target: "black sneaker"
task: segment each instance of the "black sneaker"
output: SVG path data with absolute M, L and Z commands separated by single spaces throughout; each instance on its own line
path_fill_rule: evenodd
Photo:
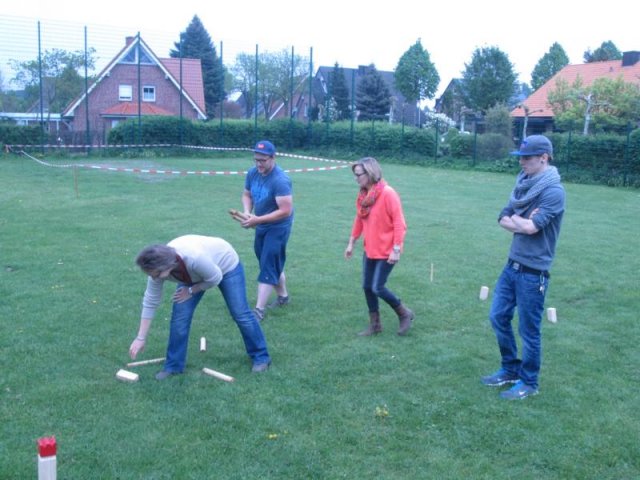
M 267 305 L 268 309 L 281 307 L 289 304 L 290 300 L 288 295 L 286 296 L 279 296 Z

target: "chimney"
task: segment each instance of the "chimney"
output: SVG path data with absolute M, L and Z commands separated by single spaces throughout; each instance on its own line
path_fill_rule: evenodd
M 622 58 L 622 67 L 632 66 L 636 64 L 640 59 L 640 51 L 627 51 L 629 52 L 624 52 Z

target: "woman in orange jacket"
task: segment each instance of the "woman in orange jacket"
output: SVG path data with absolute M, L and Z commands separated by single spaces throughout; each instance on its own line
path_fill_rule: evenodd
M 386 287 L 387 280 L 395 264 L 399 261 L 407 228 L 399 195 L 382 177 L 382 172 L 378 161 L 371 157 L 365 157 L 352 164 L 352 171 L 360 188 L 356 203 L 356 213 L 350 237 L 344 255 L 347 260 L 352 257 L 355 241 L 362 235 L 364 244 L 363 267 L 363 287 L 369 312 L 370 322 L 369 327 L 357 335 L 368 336 L 380 333 L 382 329 L 379 311 L 379 298 L 386 302 L 398 315 L 399 323 L 398 335 L 406 335 L 412 325 L 414 313 L 403 305 L 398 297 Z

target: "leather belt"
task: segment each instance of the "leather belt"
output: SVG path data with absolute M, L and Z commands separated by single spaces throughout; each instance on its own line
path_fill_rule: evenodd
M 509 267 L 514 270 L 523 273 L 527 273 L 545 277 L 548 278 L 550 277 L 550 273 L 547 271 L 543 271 L 531 268 L 511 259 L 509 259 L 508 264 Z

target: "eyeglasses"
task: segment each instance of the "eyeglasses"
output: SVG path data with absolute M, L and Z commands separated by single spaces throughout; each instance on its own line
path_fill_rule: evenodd
M 354 176 L 358 177 L 359 178 L 361 176 L 366 175 L 366 172 L 358 173 L 354 172 Z

